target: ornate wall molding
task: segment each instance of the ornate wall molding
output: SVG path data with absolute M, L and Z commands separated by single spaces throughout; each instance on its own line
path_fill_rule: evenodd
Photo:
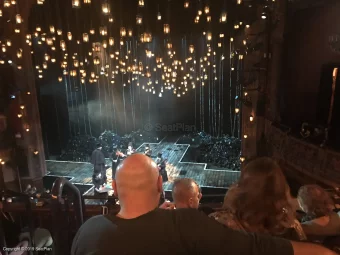
M 324 184 L 331 187 L 336 188 L 340 186 L 340 153 L 335 152 L 324 148 L 319 147 L 289 135 L 273 125 L 268 125 L 267 142 L 269 151 L 273 158 L 286 167 L 290 168 L 309 178 L 312 178 L 315 182 Z

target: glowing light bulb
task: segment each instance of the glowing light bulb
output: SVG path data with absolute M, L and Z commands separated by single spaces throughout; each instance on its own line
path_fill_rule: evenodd
M 20 14 L 17 14 L 16 17 L 16 22 L 17 24 L 21 24 L 22 23 L 22 19 Z
M 102 6 L 102 10 L 103 14 L 107 15 L 108 14 L 110 13 L 110 7 L 108 3 L 103 3 Z

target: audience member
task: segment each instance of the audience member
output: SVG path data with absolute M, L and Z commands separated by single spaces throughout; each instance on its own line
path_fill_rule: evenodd
M 269 158 L 259 158 L 249 163 L 242 171 L 239 182 L 229 190 L 226 195 L 223 207 L 223 211 L 214 213 L 210 216 L 214 218 L 221 223 L 231 228 L 248 232 L 270 234 L 275 236 L 284 237 L 293 240 L 306 240 L 306 237 L 299 222 L 295 218 L 295 213 L 290 202 L 291 198 L 290 194 L 290 190 L 285 178 L 279 166 L 274 161 Z
M 172 191 L 172 197 L 176 208 L 188 208 L 197 209 L 207 215 L 211 214 L 211 213 L 215 212 L 213 209 L 207 206 L 200 206 L 200 201 L 202 197 L 202 195 L 201 190 L 199 186 L 193 179 L 189 178 L 179 178 L 174 181 Z
M 198 185 L 193 179 L 189 178 L 179 178 L 174 181 L 172 191 L 172 197 L 176 208 L 189 208 L 198 209 L 200 200 L 202 196 L 200 189 Z
M 302 226 L 306 234 L 310 240 L 319 241 L 323 241 L 326 237 L 340 235 L 340 215 L 333 211 L 335 208 L 333 200 L 330 196 L 324 189 L 317 185 L 305 185 L 300 188 L 298 192 L 298 201 L 302 210 L 307 214 L 302 220 L 303 221 Z
M 124 160 L 117 170 L 114 187 L 115 195 L 120 199 L 121 211 L 115 216 L 96 216 L 85 222 L 74 238 L 71 255 L 122 254 L 222 254 L 261 255 L 267 254 L 286 255 L 331 255 L 336 254 L 318 245 L 291 242 L 287 240 L 254 234 L 248 234 L 226 228 L 194 209 L 161 210 L 157 208 L 162 190 L 162 178 L 159 173 L 157 166 L 149 157 L 141 154 L 136 154 Z

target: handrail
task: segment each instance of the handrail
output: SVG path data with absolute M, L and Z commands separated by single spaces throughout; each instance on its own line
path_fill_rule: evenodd
M 75 212 L 76 223 L 76 227 L 78 230 L 83 223 L 84 208 L 85 209 L 84 205 L 84 201 L 77 187 L 70 182 L 66 179 L 62 177 L 56 179 L 52 187 L 51 194 L 52 199 L 51 204 L 51 210 L 53 225 L 54 236 L 55 248 L 55 254 L 68 254 L 70 250 L 70 247 L 66 247 L 62 241 L 63 237 L 62 230 L 63 222 L 61 217 L 63 216 L 62 209 L 63 200 L 62 195 L 65 187 L 68 194 L 74 195 L 74 199 L 73 203 Z

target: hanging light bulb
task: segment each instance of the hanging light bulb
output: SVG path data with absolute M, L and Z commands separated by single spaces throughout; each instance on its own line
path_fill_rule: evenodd
M 212 33 L 210 32 L 208 32 L 206 38 L 207 36 L 207 40 L 210 41 L 212 40 Z
M 221 23 L 226 23 L 227 21 L 227 12 L 222 12 L 220 20 Z
M 111 15 L 109 18 L 109 22 L 112 23 L 114 22 L 114 19 Z
M 110 12 L 110 5 L 107 3 L 103 3 L 102 6 L 102 11 L 104 15 L 108 15 Z
M 248 138 L 248 135 L 244 134 L 243 138 L 244 136 L 244 139 L 246 139 Z
M 237 115 L 240 111 L 240 109 L 239 108 L 235 108 L 235 112 Z
M 6 50 L 7 50 L 5 45 L 2 45 L 2 52 L 6 52 Z
M 6 43 L 7 46 L 10 47 L 12 45 L 10 40 L 7 40 Z
M 65 51 L 66 47 L 66 44 L 64 40 L 61 40 L 60 42 L 60 46 L 63 51 Z
M 72 39 L 72 33 L 70 32 L 68 32 L 67 35 L 68 40 L 71 41 Z
M 207 16 L 207 21 L 208 23 L 211 22 L 211 16 Z
M 98 56 L 97 55 L 94 59 L 94 65 L 99 65 L 100 64 L 100 60 Z
M 240 160 L 242 163 L 246 160 L 244 156 L 240 156 Z
M 87 33 L 83 33 L 83 40 L 84 42 L 88 42 L 89 40 L 89 35 Z
M 11 6 L 11 4 L 9 0 L 4 0 L 4 7 L 7 8 Z
M 39 5 L 43 5 L 44 4 L 44 0 L 37 0 L 37 4 Z
M 17 28 L 13 31 L 18 34 L 19 32 L 20 34 L 20 29 Z
M 251 123 L 252 122 L 254 121 L 254 118 L 251 114 L 249 118 Z
M 62 35 L 62 30 L 58 29 L 57 32 L 57 33 L 59 36 Z
M 106 49 L 107 47 L 107 41 L 105 39 L 102 43 L 103 48 Z
M 17 57 L 20 58 L 22 57 L 22 49 L 19 49 L 17 52 Z
M 142 25 L 143 21 L 142 16 L 141 15 L 137 15 L 136 18 L 136 24 L 138 25 Z
M 17 14 L 16 17 L 16 24 L 21 24 L 22 23 L 22 19 L 20 14 Z
M 72 7 L 75 8 L 80 8 L 81 5 L 80 0 L 72 0 Z
M 185 1 L 184 4 L 184 8 L 189 8 L 190 3 L 188 2 L 190 1 Z
M 44 57 L 45 61 L 49 61 L 50 60 L 50 56 L 47 54 L 45 54 Z
M 144 5 L 144 0 L 139 0 L 138 3 L 139 7 L 144 7 L 145 3 Z
M 161 20 L 162 18 L 161 13 L 159 11 L 157 15 L 157 20 Z
M 77 68 L 79 67 L 79 61 L 75 59 L 73 62 L 74 67 Z
M 121 37 L 125 37 L 126 35 L 126 28 L 125 27 L 121 27 L 120 32 Z
M 150 43 L 152 41 L 152 37 L 151 33 L 145 33 L 144 36 L 144 40 L 146 43 Z
M 50 33 L 53 34 L 55 33 L 55 27 L 51 25 L 49 28 L 50 29 Z
M 109 45 L 112 46 L 114 45 L 114 39 L 115 38 L 111 37 L 109 39 Z
M 76 70 L 71 70 L 70 72 L 70 76 L 74 77 L 78 75 L 77 74 Z
M 105 26 L 101 27 L 100 28 L 100 33 L 102 36 L 106 36 L 107 34 L 107 27 Z
M 43 65 L 43 69 L 47 69 L 48 66 L 46 62 L 44 62 Z
M 239 5 L 242 4 L 242 0 L 237 0 L 237 4 Z
M 189 51 L 191 54 L 194 53 L 194 45 L 190 45 L 189 47 Z
M 36 31 L 41 32 L 41 27 L 39 25 L 36 27 Z
M 133 32 L 132 29 L 129 29 L 128 32 L 128 36 L 131 37 L 133 36 Z
M 16 5 L 16 0 L 11 0 L 11 4 L 14 5 Z
M 1 9 L 0 10 L 0 17 L 4 16 L 3 15 L 3 13 Z
M 91 4 L 91 0 L 84 0 L 84 4 Z
M 170 25 L 168 24 L 164 24 L 164 27 L 163 31 L 164 29 L 164 34 L 169 34 L 170 32 Z
M 204 9 L 204 11 L 207 15 L 210 11 L 210 10 L 209 6 L 206 6 Z

